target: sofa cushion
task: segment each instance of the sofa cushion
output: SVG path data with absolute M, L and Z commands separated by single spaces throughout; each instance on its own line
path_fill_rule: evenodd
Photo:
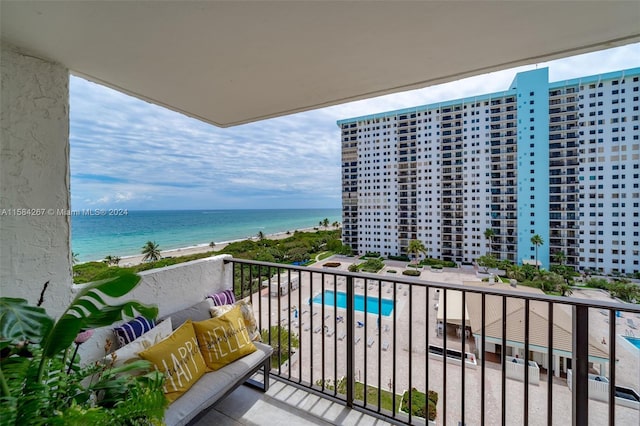
M 234 294 L 232 290 L 225 290 L 218 293 L 207 295 L 208 298 L 212 299 L 214 306 L 220 306 L 230 304 L 232 304 L 236 302 Z
M 235 307 L 239 307 L 243 317 L 249 336 L 252 341 L 261 341 L 261 337 L 254 314 L 252 304 L 244 300 L 240 300 L 231 305 L 214 306 L 210 310 L 211 317 L 215 318 L 225 314 Z
M 139 352 L 146 350 L 171 335 L 173 330 L 171 318 L 169 317 L 158 323 L 158 324 L 153 328 L 138 338 L 105 357 L 106 362 L 111 366 L 116 367 L 139 359 Z
M 200 350 L 208 367 L 214 370 L 217 370 L 226 365 L 257 350 L 249 337 L 243 317 L 239 307 L 236 306 L 225 314 L 219 317 L 213 318 L 203 321 L 193 323 Z
M 209 309 L 214 306 L 212 300 L 208 298 L 204 298 L 206 299 L 200 302 L 180 311 L 171 314 L 172 321 L 174 329 L 178 328 L 181 325 L 188 320 L 196 321 L 200 321 L 211 318 L 210 314 Z
M 167 426 L 182 426 L 187 424 L 196 416 L 210 407 L 236 386 L 238 381 L 250 371 L 256 370 L 273 351 L 270 346 L 260 343 L 255 343 L 256 351 L 216 371 L 206 373 L 187 392 L 184 398 L 180 398 L 171 404 L 165 412 L 165 422 Z
M 145 317 L 140 316 L 126 323 L 114 328 L 114 332 L 118 340 L 119 346 L 117 347 L 122 347 L 129 343 L 130 343 L 150 330 L 155 327 L 155 321 L 146 319 Z
M 157 370 L 165 375 L 164 389 L 166 398 L 171 402 L 177 399 L 194 384 L 208 370 L 199 349 L 192 322 L 188 320 L 168 337 L 150 348 L 139 353 L 140 357 L 152 362 Z

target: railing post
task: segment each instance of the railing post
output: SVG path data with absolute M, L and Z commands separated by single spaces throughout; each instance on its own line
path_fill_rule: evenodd
M 353 407 L 354 395 L 354 382 L 355 378 L 354 373 L 354 306 L 354 280 L 352 276 L 346 276 L 346 293 L 347 297 L 346 304 L 346 332 L 347 336 L 346 357 L 346 405 L 349 407 Z
M 588 357 L 589 339 L 588 318 L 589 316 L 588 307 L 584 306 L 573 306 L 573 358 L 572 367 L 573 373 L 572 382 L 572 423 L 574 426 L 585 425 L 589 423 L 588 408 Z

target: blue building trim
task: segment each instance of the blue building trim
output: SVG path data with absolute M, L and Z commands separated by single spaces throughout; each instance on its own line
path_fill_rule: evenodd
M 518 136 L 517 141 L 517 194 L 518 198 L 517 227 L 518 248 L 517 259 L 519 264 L 526 260 L 535 260 L 536 249 L 530 241 L 535 234 L 542 236 L 544 244 L 538 247 L 538 259 L 542 268 L 549 269 L 549 103 L 548 68 L 544 68 L 517 74 L 514 83 L 517 93 Z

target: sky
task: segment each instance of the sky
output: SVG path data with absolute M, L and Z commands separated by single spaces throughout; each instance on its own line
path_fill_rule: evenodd
M 491 73 L 426 88 L 368 99 L 224 129 L 197 120 L 74 76 L 70 80 L 71 201 L 73 209 L 105 208 L 139 210 L 181 209 L 340 208 L 341 204 L 340 132 L 335 121 L 359 116 L 506 90 L 517 73 L 539 67 L 549 67 L 549 80 L 556 81 L 640 66 L 640 43 L 613 49 Z

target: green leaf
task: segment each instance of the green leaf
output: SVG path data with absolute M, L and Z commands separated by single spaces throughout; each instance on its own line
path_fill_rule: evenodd
M 15 425 L 17 418 L 17 413 L 18 399 L 14 397 L 0 397 L 0 426 L 11 425 Z
M 125 271 L 116 278 L 90 285 L 82 290 L 56 324 L 43 345 L 45 357 L 50 357 L 70 346 L 79 332 L 84 329 L 108 326 L 127 317 L 133 318 L 139 314 L 149 319 L 156 318 L 158 311 L 157 307 L 145 305 L 135 301 L 130 301 L 120 305 L 110 306 L 104 301 L 103 294 L 112 297 L 121 297 L 127 294 L 138 284 L 140 277 L 133 273 Z
M 135 273 L 124 270 L 115 277 L 110 279 L 101 281 L 88 285 L 80 292 L 76 298 L 77 299 L 81 298 L 88 293 L 94 290 L 98 290 L 106 295 L 114 298 L 123 296 L 132 290 L 137 285 L 141 278 Z
M 6 342 L 14 343 L 26 340 L 39 343 L 52 327 L 53 321 L 42 307 L 29 306 L 26 300 L 22 299 L 1 297 L 0 300 L 0 341 L 3 342 L 2 347 L 7 347 Z

